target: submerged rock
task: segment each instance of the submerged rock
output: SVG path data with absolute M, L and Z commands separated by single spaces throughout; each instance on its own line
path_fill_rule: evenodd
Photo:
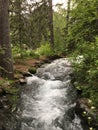
M 67 59 L 63 58 L 64 59 L 60 59 L 56 60 L 50 64 L 43 65 L 39 68 L 37 70 L 37 74 L 40 78 L 44 78 L 45 80 L 45 76 L 46 74 L 51 78 L 49 79 L 53 79 L 53 76 L 56 81 L 56 79 L 59 80 L 63 81 L 66 77 L 67 76 L 71 74 L 72 72 L 71 64 L 70 63 Z

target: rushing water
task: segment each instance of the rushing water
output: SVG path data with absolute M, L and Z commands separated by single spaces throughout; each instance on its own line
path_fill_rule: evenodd
M 20 124 L 18 130 L 20 129 L 21 130 L 83 130 L 80 119 L 78 117 L 75 113 L 76 99 L 76 93 L 74 88 L 71 83 L 70 73 L 71 74 L 72 73 L 72 69 L 70 64 L 67 59 L 63 59 L 65 58 L 57 60 L 56 60 L 50 64 L 44 65 L 37 70 L 37 72 L 36 76 L 32 75 L 32 77 L 28 77 L 26 78 L 27 82 L 26 87 L 25 85 L 24 89 L 21 94 L 21 99 L 20 112 L 21 110 L 20 117 Z

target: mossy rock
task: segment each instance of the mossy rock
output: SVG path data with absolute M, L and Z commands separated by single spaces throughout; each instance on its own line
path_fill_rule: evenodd
M 31 74 L 35 74 L 36 72 L 36 68 L 32 67 L 33 68 L 29 68 L 28 70 Z

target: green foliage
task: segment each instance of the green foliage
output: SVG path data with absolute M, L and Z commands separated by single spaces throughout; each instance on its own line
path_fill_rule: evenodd
M 80 53 L 80 48 L 82 51 L 83 58 L 82 62 L 76 63 L 75 64 L 75 69 L 74 74 L 75 72 L 75 78 L 77 81 L 76 87 L 83 90 L 82 96 L 86 97 L 92 100 L 95 106 L 98 107 L 98 52 L 97 54 L 98 50 L 98 37 L 96 37 L 96 41 L 92 43 L 88 43 L 86 42 L 81 45 L 81 48 L 80 47 L 79 45 L 78 50 Z
M 76 47 L 85 42 L 91 42 L 95 41 L 95 36 L 97 36 L 98 32 L 98 27 L 97 29 L 98 23 L 98 12 L 97 10 L 98 4 L 97 0 L 78 0 L 80 1 L 75 0 L 75 6 L 72 10 L 70 15 L 71 15 L 69 27 L 69 31 L 68 36 L 66 40 L 67 45 L 68 49 L 68 53 L 69 52 L 73 51 L 78 48 Z
M 29 49 L 28 50 L 24 50 L 22 53 L 22 57 L 24 58 L 31 57 L 35 59 L 38 59 L 39 57 L 40 56 L 33 51 L 34 50 Z
M 21 56 L 21 50 L 19 46 L 12 46 L 12 54 L 14 58 L 20 58 Z
M 12 49 L 13 57 L 16 58 L 26 58 L 31 57 L 35 59 L 40 57 L 39 56 L 39 55 L 34 52 L 33 50 L 28 48 L 27 50 L 25 47 L 22 47 L 21 49 L 21 47 L 17 45 L 18 46 L 13 46 Z
M 29 68 L 28 70 L 31 74 L 35 74 L 36 72 L 36 68 L 32 67 L 33 68 Z
M 54 38 L 55 48 L 55 52 L 58 54 L 62 54 L 64 51 L 64 40 L 65 42 L 64 33 L 64 28 L 66 23 L 65 19 L 66 15 L 66 13 L 65 9 L 64 9 L 60 7 L 59 8 L 58 12 L 54 12 Z
M 8 102 L 10 106 L 11 110 L 15 110 L 16 108 L 19 97 L 19 90 L 16 86 L 15 82 L 11 80 L 6 79 L 2 79 L 1 81 L 0 79 L 0 84 L 1 88 L 5 91 L 8 101 Z
M 55 28 L 54 30 L 54 34 L 55 42 L 54 40 L 55 44 L 54 46 L 55 50 L 55 53 L 60 54 L 61 54 L 65 51 L 64 48 L 64 43 L 63 30 L 62 30 L 59 28 Z
M 44 37 L 46 41 L 48 38 L 48 34 L 47 34 L 49 29 L 48 24 L 48 9 L 47 2 L 41 1 L 41 3 L 35 3 L 32 1 L 28 3 L 28 1 L 24 0 L 13 0 L 15 1 L 10 1 L 10 11 L 11 9 L 10 16 L 10 31 L 11 43 L 14 45 L 18 44 L 19 45 L 25 44 L 34 49 L 39 46 L 40 43 L 42 39 L 42 37 Z M 33 11 L 32 9 L 33 6 Z
M 39 47 L 36 51 L 37 54 L 46 56 L 50 56 L 54 55 L 54 53 L 52 49 L 51 48 L 50 44 L 48 43 L 44 44 L 41 44 L 40 49 Z
M 74 59 L 75 63 L 73 64 L 74 68 L 74 72 L 76 81 L 75 84 L 76 88 L 82 90 L 82 96 L 87 98 L 91 99 L 94 105 L 94 106 L 98 108 L 98 9 L 98 1 L 96 0 L 74 0 L 74 6 L 71 11 L 70 16 L 69 23 L 69 27 L 68 34 L 66 38 L 66 46 L 67 54 L 69 54 L 74 57 Z M 77 56 L 78 57 L 81 56 L 83 57 L 81 61 L 77 60 Z

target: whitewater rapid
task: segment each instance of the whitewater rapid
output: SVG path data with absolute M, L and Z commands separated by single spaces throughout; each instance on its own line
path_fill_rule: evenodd
M 26 80 L 26 84 L 23 89 L 21 95 L 21 105 L 19 106 L 20 112 L 20 125 L 18 126 L 18 130 L 83 130 L 81 123 L 81 121 L 77 115 L 75 114 L 76 98 L 77 98 L 75 89 L 72 84 L 70 75 L 72 72 L 72 70 L 70 62 L 66 58 L 62 58 L 54 61 L 52 63 L 41 66 L 37 71 L 36 75 L 32 75 L 31 77 L 27 77 Z

